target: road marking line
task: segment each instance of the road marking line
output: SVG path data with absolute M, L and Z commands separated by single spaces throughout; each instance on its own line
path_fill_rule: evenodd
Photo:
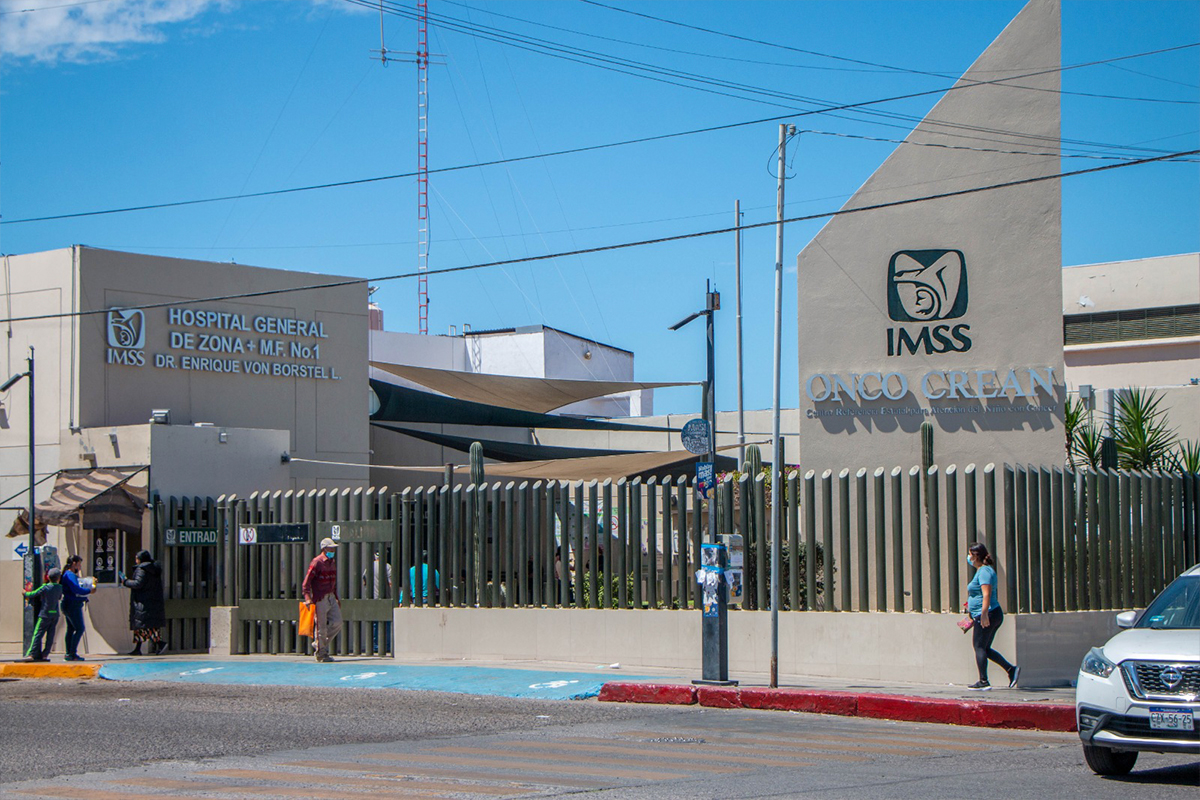
M 450 779 L 493 781 L 500 779 L 517 784 L 541 786 L 564 786 L 584 789 L 603 788 L 608 785 L 601 782 L 563 777 L 545 776 L 530 774 L 501 774 L 491 771 L 458 770 L 383 764 L 368 764 L 352 762 L 326 762 L 307 761 L 303 762 L 289 762 L 281 766 L 305 767 L 311 769 L 321 769 L 351 772 L 363 772 L 376 775 L 425 776 Z M 371 758 L 403 758 L 401 754 L 375 754 Z
M 497 784 L 482 785 L 459 782 L 434 781 L 423 778 L 412 778 L 407 780 L 396 778 L 386 779 L 355 778 L 289 771 L 278 771 L 237 769 L 205 770 L 198 774 L 247 780 L 280 781 L 306 784 L 310 783 L 359 786 L 365 788 L 404 788 L 409 783 L 414 789 L 462 791 L 476 794 L 509 795 L 524 793 L 525 789 Z
M 578 763 L 597 763 L 576 754 L 544 752 L 548 749 L 555 749 L 553 745 L 548 745 L 535 754 L 528 754 L 516 748 L 477 748 L 453 746 L 437 748 L 436 752 L 453 754 L 489 756 L 506 760 L 513 756 L 531 758 L 540 761 L 569 764 L 573 766 Z M 712 763 L 722 759 L 705 759 L 711 763 L 696 765 L 687 764 L 688 771 L 720 773 L 727 772 L 728 768 L 721 764 Z M 622 766 L 649 766 L 626 759 L 607 758 L 597 753 L 597 759 L 603 759 L 600 763 L 610 763 Z
M 641 756 L 645 758 L 662 758 L 762 765 L 794 766 L 811 766 L 811 762 L 797 761 L 784 754 L 774 758 L 760 752 L 757 756 L 749 753 L 741 754 L 709 745 L 695 744 L 655 743 L 650 747 L 634 744 L 613 744 L 614 740 L 589 739 L 581 737 L 568 737 L 567 739 L 542 742 L 524 741 L 509 743 L 514 748 L 529 748 L 545 750 L 568 750 L 576 752 L 613 753 Z M 823 753 L 806 753 L 803 757 L 828 760 L 860 762 L 870 760 L 860 756 Z
M 965 751 L 989 747 L 1000 749 L 1031 746 L 1035 742 L 1025 742 L 1020 745 L 969 739 L 951 741 L 936 737 L 920 736 L 921 744 L 917 745 L 905 740 L 911 737 L 911 732 L 899 733 L 894 737 L 882 736 L 822 736 L 818 741 L 814 741 L 811 734 L 793 734 L 785 732 L 773 732 L 769 734 L 757 734 L 741 731 L 714 731 L 708 730 L 699 735 L 708 742 L 741 743 L 748 745 L 791 747 L 820 747 L 835 744 L 850 747 L 860 743 L 881 746 L 917 748 L 928 750 Z M 680 737 L 680 732 L 626 731 L 617 735 L 643 739 Z
M 552 772 L 558 768 L 552 763 L 539 763 L 540 759 L 527 759 L 522 761 L 501 757 L 491 759 L 479 757 L 471 758 L 418 753 L 419 754 L 381 754 L 366 757 L 390 760 L 411 760 L 451 765 L 478 766 L 486 765 L 501 769 L 523 769 L 530 772 L 541 770 Z M 673 780 L 689 777 L 686 773 L 639 769 L 616 769 L 583 765 L 572 765 L 571 774 L 588 775 L 609 778 L 627 778 L 645 780 Z M 494 777 L 503 777 L 503 773 L 499 773 Z M 746 770 L 733 770 L 741 773 Z

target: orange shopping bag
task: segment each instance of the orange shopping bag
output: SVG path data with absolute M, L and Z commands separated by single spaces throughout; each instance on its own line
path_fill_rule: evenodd
M 299 605 L 299 635 L 311 638 L 314 636 L 315 619 L 315 606 L 301 601 Z

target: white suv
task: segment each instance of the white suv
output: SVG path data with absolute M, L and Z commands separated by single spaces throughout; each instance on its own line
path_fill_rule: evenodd
M 1083 660 L 1077 681 L 1076 708 L 1078 728 L 1087 765 L 1099 775 L 1124 775 L 1133 768 L 1139 751 L 1167 753 L 1200 754 L 1200 613 L 1200 566 L 1193 567 L 1170 584 L 1144 611 L 1117 614 L 1118 627 L 1125 628 L 1100 648 L 1092 648 Z

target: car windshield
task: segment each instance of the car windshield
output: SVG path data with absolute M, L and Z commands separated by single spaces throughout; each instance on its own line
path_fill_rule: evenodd
M 1200 628 L 1200 576 L 1180 577 L 1171 584 L 1148 606 L 1139 619 L 1135 627 L 1140 628 L 1167 629 L 1193 629 Z

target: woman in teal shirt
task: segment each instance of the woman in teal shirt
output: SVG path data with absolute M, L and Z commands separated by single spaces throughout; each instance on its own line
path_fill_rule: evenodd
M 968 586 L 967 612 L 973 621 L 973 644 L 979 677 L 978 682 L 969 686 L 970 690 L 984 691 L 992 689 L 987 675 L 989 659 L 1005 669 L 1009 679 L 1009 688 L 1016 687 L 1021 667 L 1009 663 L 1003 656 L 991 647 L 1004 616 L 997 597 L 997 578 L 993 559 L 984 544 L 977 542 L 969 547 L 967 561 L 977 571 Z

